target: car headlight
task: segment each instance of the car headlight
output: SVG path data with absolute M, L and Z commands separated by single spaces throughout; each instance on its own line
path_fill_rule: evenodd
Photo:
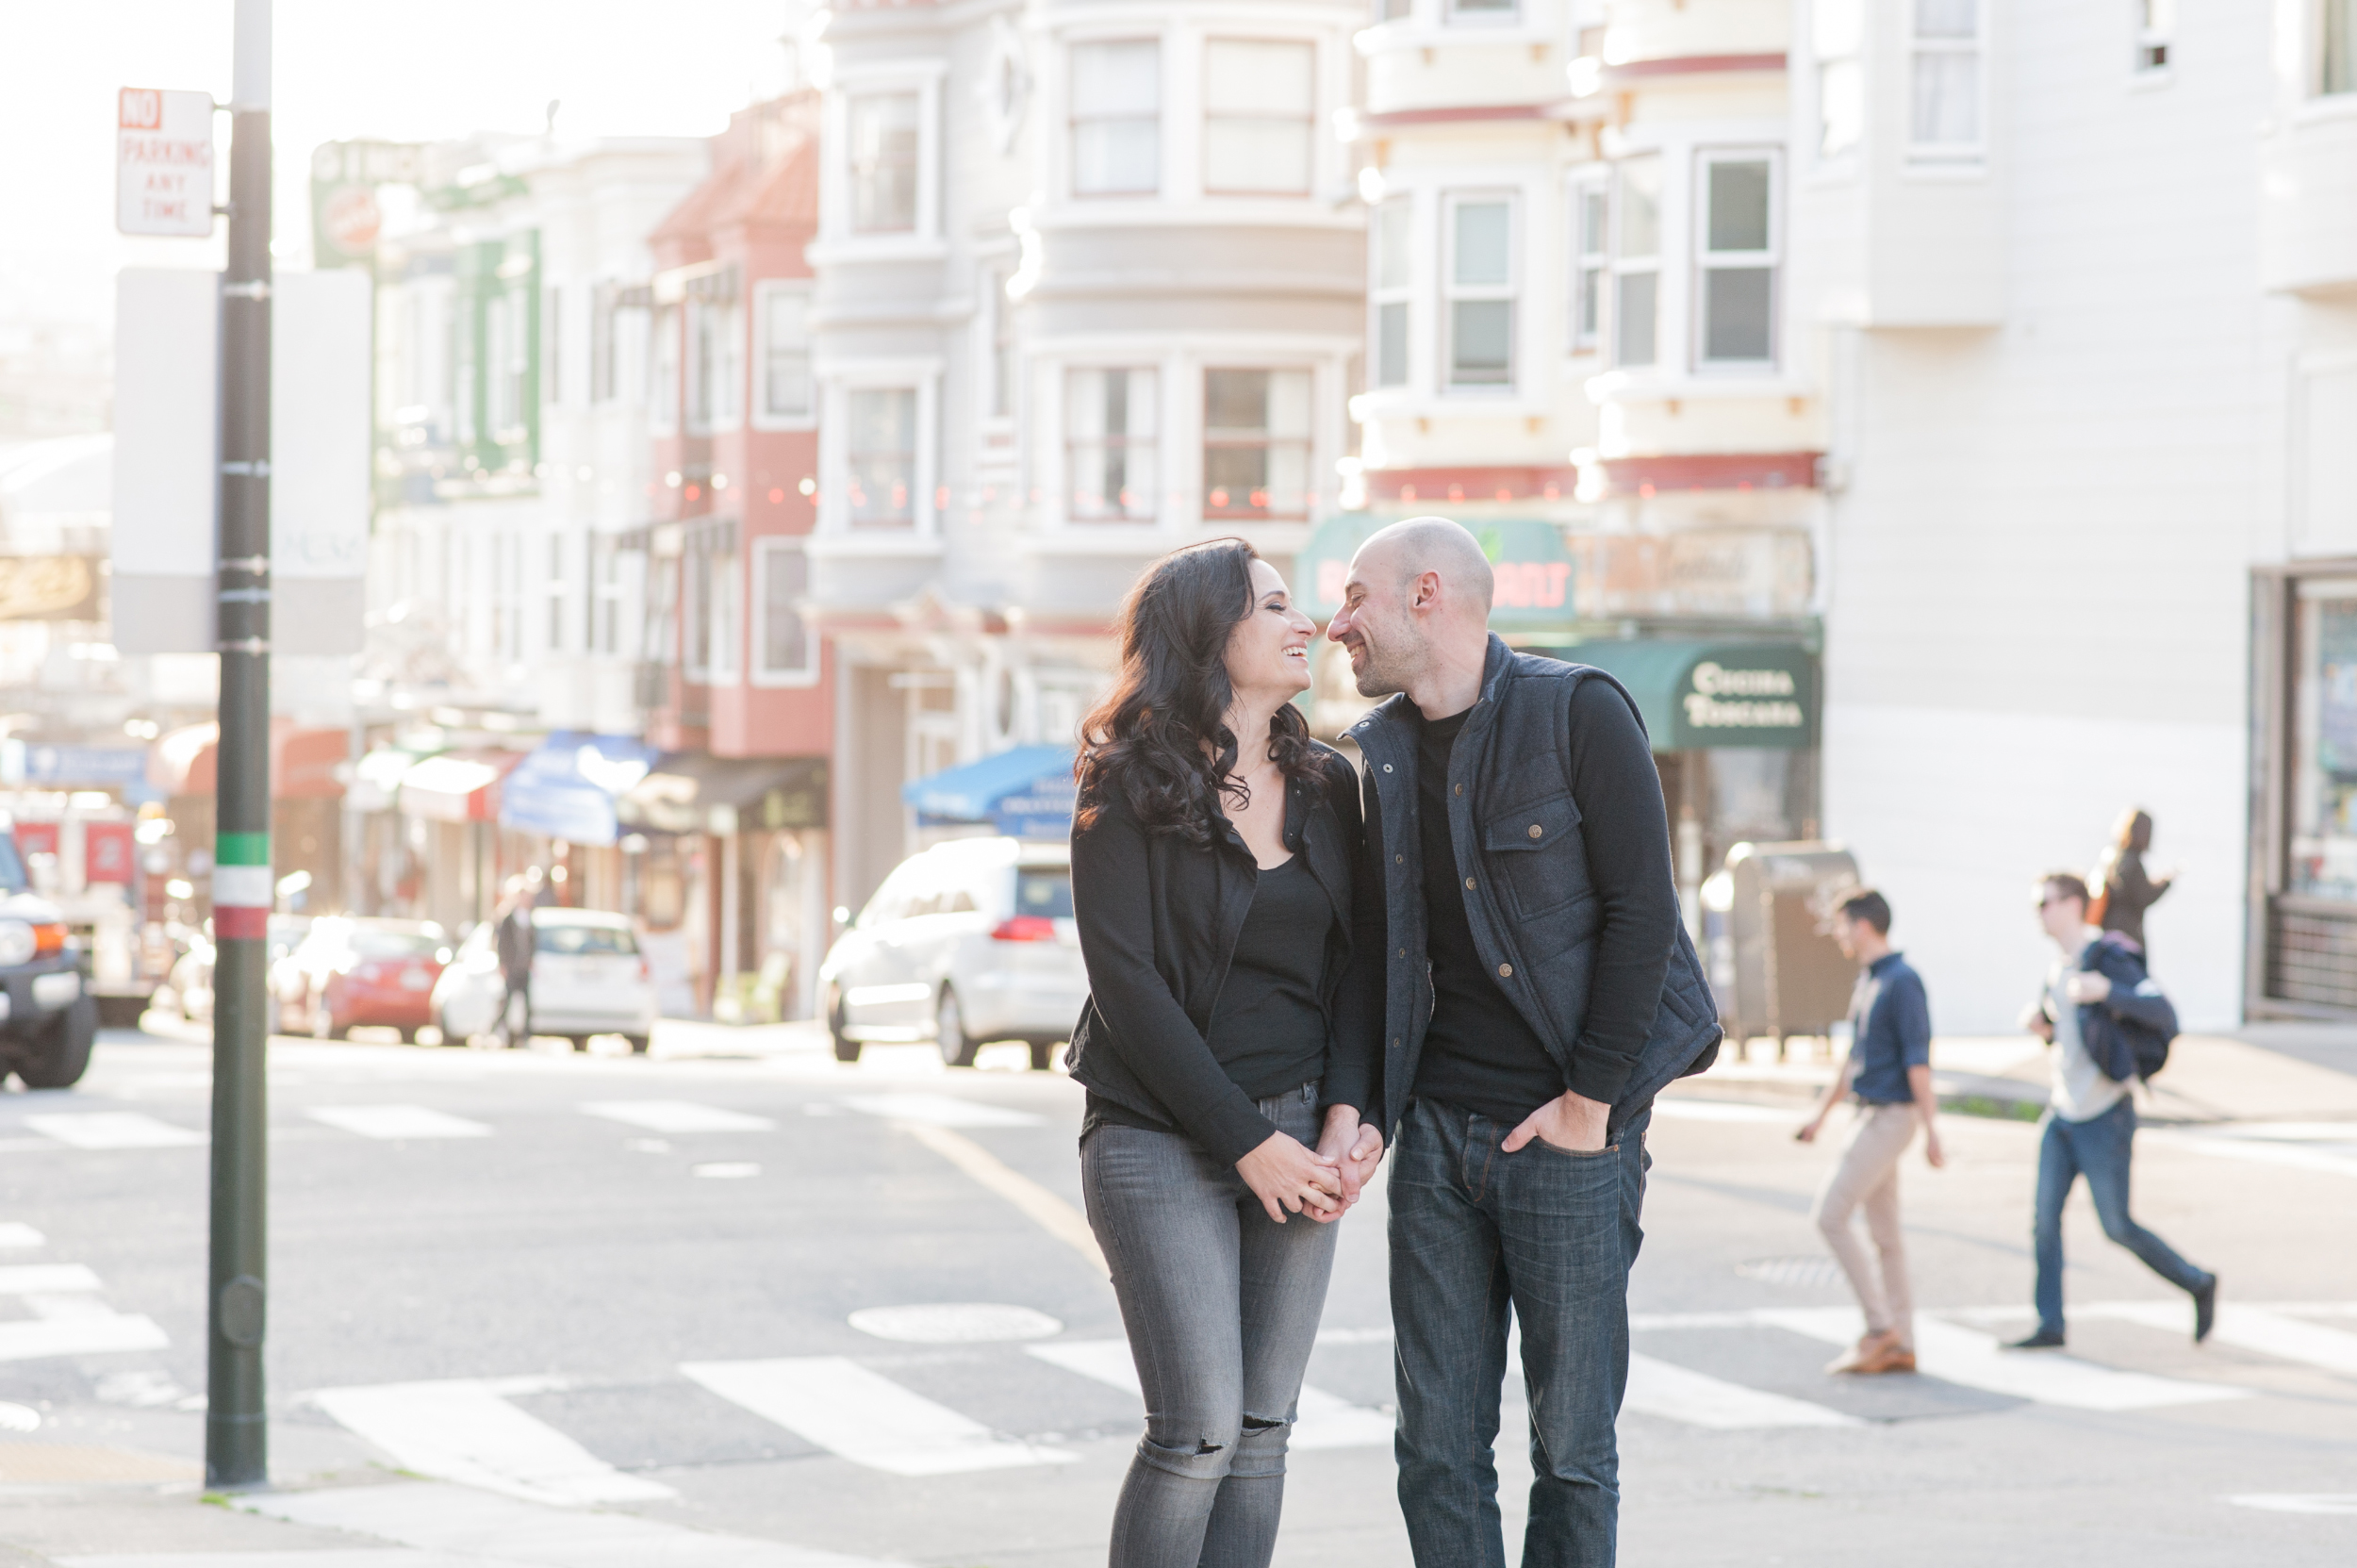
M 0 966 L 13 966 L 30 962 L 36 956 L 38 940 L 32 926 L 24 920 L 0 920 Z

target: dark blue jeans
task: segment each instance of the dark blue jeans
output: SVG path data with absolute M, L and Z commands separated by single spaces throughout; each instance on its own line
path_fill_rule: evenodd
M 2129 1207 L 2131 1156 L 2136 1121 L 2133 1101 L 2124 1098 L 2109 1111 L 2080 1123 L 2048 1114 L 2041 1139 L 2034 1229 L 2036 1265 L 2035 1304 L 2040 1328 L 2059 1336 L 2064 1330 L 2062 1213 L 2073 1183 L 2084 1172 L 2103 1231 L 2109 1239 L 2127 1247 L 2158 1275 L 2189 1294 L 2204 1287 L 2214 1277 L 2187 1263 L 2163 1240 L 2133 1220 Z
M 1417 1568 L 1503 1568 L 1505 1558 L 1494 1457 L 1510 1314 L 1521 1323 L 1523 1367 L 1531 1412 L 1530 1453 L 1534 1475 L 1522 1560 L 1525 1568 L 1607 1568 L 1616 1560 L 1618 1492 L 1617 1421 L 1629 1362 L 1625 1280 L 1640 1244 L 1647 1113 L 1635 1118 L 1606 1151 L 1570 1154 L 1536 1140 L 1511 1155 L 1498 1148 L 1513 1127 L 1426 1098 L 1413 1102 L 1398 1131 L 1389 1189 L 1391 1283 L 1396 1350 L 1398 1491 Z

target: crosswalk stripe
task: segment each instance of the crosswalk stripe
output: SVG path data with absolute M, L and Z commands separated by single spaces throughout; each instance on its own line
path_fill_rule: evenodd
M 1305 1450 L 1390 1445 L 1393 1438 L 1393 1418 L 1305 1384 L 1299 1392 L 1290 1448 Z M 1027 1353 L 1042 1361 L 1144 1398 L 1128 1342 L 1116 1340 L 1068 1341 L 1025 1345 Z
M 2310 1323 L 2266 1308 L 2221 1305 L 2211 1337 L 2218 1342 L 2288 1361 L 2302 1362 L 2346 1376 L 2357 1377 L 2357 1333 Z M 2190 1332 L 2193 1313 L 2190 1302 L 2151 1301 L 2109 1303 L 2070 1309 L 2072 1318 L 2102 1318 L 2133 1322 L 2156 1329 Z
M 61 1568 L 487 1568 L 482 1558 L 401 1548 L 359 1547 L 315 1549 L 74 1556 L 55 1559 Z
M 1944 1380 L 2045 1404 L 2100 1411 L 2123 1411 L 2247 1397 L 2250 1391 L 2229 1385 L 2189 1381 L 2115 1370 L 2053 1351 L 2007 1352 L 1994 1336 L 1918 1313 L 1916 1328 L 1916 1347 L 1920 1371 Z M 1854 1343 L 1863 1331 L 1862 1316 L 1854 1308 L 1758 1309 L 1751 1319 L 1841 1346 Z
M 369 1139 L 387 1140 L 467 1138 L 487 1136 L 494 1131 L 488 1125 L 421 1106 L 407 1104 L 311 1107 L 306 1111 L 311 1119 Z
M 170 1341 L 160 1327 L 144 1315 L 111 1313 L 0 1322 L 0 1362 L 74 1355 L 123 1352 L 167 1348 Z
M 412 1471 L 535 1502 L 563 1506 L 668 1499 L 677 1494 L 669 1487 L 616 1470 L 567 1436 L 515 1407 L 490 1384 L 480 1380 L 448 1380 L 331 1389 L 315 1393 L 311 1400 L 337 1421 Z
M 17 1249 L 41 1247 L 46 1244 L 46 1237 L 35 1228 L 22 1222 L 0 1222 L 0 1248 Z
M 645 1099 L 641 1100 L 585 1102 L 579 1107 L 585 1114 L 658 1132 L 742 1131 L 770 1131 L 775 1125 L 771 1119 L 690 1101 L 671 1099 Z
M 263 1516 L 382 1539 L 422 1551 L 460 1555 L 470 1568 L 512 1564 L 529 1568 L 892 1568 L 874 1560 L 700 1530 L 622 1512 L 565 1511 L 460 1486 L 429 1482 L 237 1495 L 230 1506 Z M 264 1568 L 288 1560 L 274 1552 Z
M 34 1114 L 24 1117 L 25 1126 L 58 1142 L 83 1149 L 108 1149 L 192 1146 L 206 1143 L 206 1135 L 140 1113 L 107 1112 Z
M 841 1356 L 684 1364 L 681 1372 L 711 1392 L 854 1462 L 900 1476 L 930 1476 L 1072 1461 L 1078 1455 L 1006 1438 L 962 1414 L 925 1398 L 884 1377 Z
M 0 1266 L 0 1296 L 9 1296 L 99 1291 L 102 1287 L 98 1277 L 88 1267 L 76 1264 Z
M 1815 1403 L 1730 1382 L 1641 1354 L 1631 1353 L 1624 1409 L 1708 1428 L 1736 1429 L 1804 1427 L 1846 1427 L 1862 1425 L 1857 1419 Z

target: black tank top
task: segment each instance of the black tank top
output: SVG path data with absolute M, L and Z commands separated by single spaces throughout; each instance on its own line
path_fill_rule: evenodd
M 1324 890 L 1298 853 L 1278 867 L 1259 870 L 1252 901 L 1209 1026 L 1207 1044 L 1232 1081 L 1256 1100 L 1298 1087 L 1321 1076 L 1328 1031 L 1320 987 L 1333 912 Z

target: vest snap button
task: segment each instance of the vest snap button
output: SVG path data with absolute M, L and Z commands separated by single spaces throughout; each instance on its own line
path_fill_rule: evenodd
M 1392 765 L 1386 764 L 1382 769 L 1387 773 L 1392 773 L 1393 769 Z
M 1501 978 L 1511 978 L 1513 973 L 1512 966 L 1508 964 L 1501 964 L 1498 967 L 1498 973 Z
M 1464 786 L 1460 784 L 1454 786 L 1454 793 L 1459 796 L 1462 796 Z
M 1467 890 L 1473 890 L 1476 887 L 1475 879 L 1468 877 L 1465 881 L 1465 886 Z
M 1534 840 L 1542 836 L 1543 828 L 1539 824 L 1533 822 L 1528 829 L 1528 836 Z

